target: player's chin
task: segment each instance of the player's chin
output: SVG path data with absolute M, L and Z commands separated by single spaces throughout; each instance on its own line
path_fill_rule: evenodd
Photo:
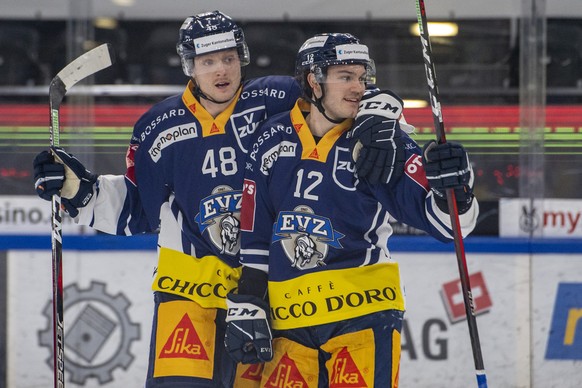
M 346 103 L 342 113 L 343 113 L 342 117 L 350 118 L 354 118 L 357 115 L 359 103 Z
M 230 86 L 226 88 L 214 88 L 213 92 L 211 97 L 217 101 L 230 101 L 235 96 L 237 89 L 231 86 Z

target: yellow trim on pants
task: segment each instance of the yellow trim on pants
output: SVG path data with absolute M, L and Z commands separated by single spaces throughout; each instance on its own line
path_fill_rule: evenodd
M 204 308 L 215 308 L 226 309 L 226 295 L 236 289 L 241 275 L 241 267 L 233 268 L 215 256 L 206 256 L 198 258 L 168 248 L 162 247 L 159 252 L 158 269 L 152 286 L 152 290 L 178 295 L 194 301 Z
M 297 328 L 317 325 L 339 321 L 391 309 L 404 311 L 404 298 L 402 294 L 398 263 L 381 263 L 375 265 L 352 268 L 309 273 L 293 279 L 279 282 L 269 281 L 269 297 L 271 310 L 272 328 L 279 330 Z

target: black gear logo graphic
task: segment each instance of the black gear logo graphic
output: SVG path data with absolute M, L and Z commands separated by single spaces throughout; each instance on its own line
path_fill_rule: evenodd
M 140 325 L 131 322 L 127 310 L 131 304 L 127 297 L 121 293 L 115 296 L 107 294 L 104 283 L 93 281 L 88 289 L 80 290 L 76 284 L 69 285 L 64 290 L 65 314 L 66 327 L 65 334 L 65 370 L 70 382 L 81 385 L 90 377 L 96 377 L 101 385 L 113 381 L 113 371 L 120 366 L 125 371 L 135 358 L 130 352 L 131 342 L 140 339 Z M 49 366 L 53 367 L 52 301 L 49 301 L 42 312 L 48 319 L 47 328 L 38 332 L 40 345 L 49 348 L 51 355 L 46 361 Z

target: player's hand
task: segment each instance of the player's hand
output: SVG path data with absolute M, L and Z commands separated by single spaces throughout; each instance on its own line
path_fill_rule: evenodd
M 45 200 L 50 201 L 54 195 L 59 195 L 64 183 L 65 175 L 65 169 L 63 165 L 55 161 L 54 155 L 50 152 L 45 150 L 39 153 L 33 160 L 34 182 L 36 192 L 39 197 Z
M 423 146 L 422 158 L 427 178 L 438 205 L 441 210 L 448 212 L 446 201 L 446 189 L 454 189 L 456 199 L 458 207 L 459 213 L 462 214 L 470 208 L 474 195 L 473 196 L 474 177 L 468 154 L 462 145 L 458 143 L 450 142 L 439 144 L 433 140 Z
M 38 195 L 42 198 L 47 200 L 51 200 L 52 196 L 60 193 L 62 206 L 72 218 L 78 215 L 78 209 L 87 205 L 94 193 L 93 186 L 97 180 L 98 176 L 87 170 L 79 160 L 59 147 L 51 147 L 51 152 L 43 151 L 36 156 L 33 162 L 35 186 Z
M 402 101 L 396 96 L 387 91 L 376 90 L 365 94 L 360 103 L 360 107 L 353 126 L 348 135 L 350 139 L 350 146 L 352 158 L 356 163 L 355 167 L 358 178 L 365 178 L 372 184 L 382 183 L 392 186 L 398 182 L 404 172 L 405 156 L 404 144 L 402 138 L 402 131 L 398 120 L 402 112 Z
M 227 294 L 227 309 L 225 341 L 226 350 L 235 361 L 245 364 L 253 364 L 266 362 L 271 360 L 273 356 L 272 345 L 272 336 L 269 323 L 268 315 L 268 306 L 265 301 L 255 296 L 251 295 Z

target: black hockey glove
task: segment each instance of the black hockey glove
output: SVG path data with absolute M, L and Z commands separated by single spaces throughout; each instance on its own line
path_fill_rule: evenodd
M 398 182 L 404 171 L 405 157 L 404 144 L 402 138 L 402 131 L 398 120 L 402 112 L 402 102 L 399 98 L 387 91 L 374 91 L 364 95 L 360 103 L 360 107 L 353 126 L 348 135 L 350 139 L 350 150 L 355 163 L 356 173 L 359 179 L 365 178 L 372 184 L 384 183 L 392 186 Z
M 38 154 L 33 160 L 34 182 L 36 192 L 39 197 L 50 202 L 52 199 L 53 195 L 59 195 L 64 183 L 65 175 L 65 169 L 63 165 L 56 162 L 53 154 L 45 150 Z
M 96 181 L 98 176 L 92 173 L 85 168 L 79 160 L 59 147 L 51 147 L 52 153 L 44 151 L 37 155 L 33 162 L 35 177 L 35 189 L 40 197 L 47 200 L 51 200 L 52 195 L 60 193 L 62 206 L 71 217 L 76 217 L 78 214 L 78 208 L 85 207 L 93 195 L 93 186 Z
M 435 198 L 438 207 L 442 210 L 448 213 L 448 209 L 446 195 L 446 190 L 450 188 L 454 189 L 455 196 L 459 213 L 463 214 L 470 208 L 474 197 L 473 192 L 474 178 L 467 152 L 461 144 L 450 142 L 439 144 L 433 140 L 424 145 L 422 152 L 422 159 L 428 181 Z
M 251 295 L 227 294 L 227 309 L 225 341 L 226 350 L 235 361 L 245 364 L 250 364 L 263 363 L 271 360 L 273 356 L 272 345 L 272 336 L 269 323 L 268 314 L 268 306 L 265 301 L 255 296 Z

